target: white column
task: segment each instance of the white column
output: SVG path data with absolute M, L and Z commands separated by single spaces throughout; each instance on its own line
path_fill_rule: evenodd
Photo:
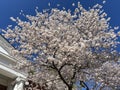
M 15 82 L 15 85 L 13 90 L 24 90 L 24 80 L 20 77 L 18 77 Z

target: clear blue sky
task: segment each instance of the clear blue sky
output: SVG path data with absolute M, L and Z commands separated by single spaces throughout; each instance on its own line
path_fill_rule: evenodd
M 0 0 L 0 28 L 6 28 L 6 26 L 10 24 L 15 24 L 8 18 L 12 16 L 15 17 L 20 16 L 19 14 L 20 10 L 23 10 L 25 14 L 29 14 L 33 15 L 35 14 L 34 10 L 36 6 L 38 6 L 40 10 L 47 8 L 48 8 L 48 3 L 49 1 L 51 3 L 51 7 L 56 7 L 57 2 L 58 3 L 67 8 L 73 9 L 71 5 L 73 2 L 77 3 L 79 1 L 83 4 L 83 6 L 87 8 L 88 7 L 94 5 L 96 3 L 101 3 L 102 1 L 103 0 Z M 107 0 L 107 2 L 104 6 L 104 8 L 108 15 L 109 16 L 112 18 L 111 21 L 111 25 L 116 26 L 120 26 L 120 0 Z

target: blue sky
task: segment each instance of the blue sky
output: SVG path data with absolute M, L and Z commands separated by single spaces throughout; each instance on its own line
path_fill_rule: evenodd
M 35 15 L 35 11 L 34 10 L 36 6 L 38 6 L 41 12 L 42 9 L 48 8 L 48 2 L 52 3 L 51 4 L 51 7 L 56 7 L 57 2 L 58 3 L 61 4 L 62 8 L 63 6 L 67 8 L 73 9 L 71 4 L 74 2 L 77 3 L 79 1 L 80 1 L 85 8 L 89 8 L 87 7 L 92 6 L 96 3 L 101 3 L 102 1 L 103 0 L 0 0 L 0 28 L 6 28 L 7 26 L 7 25 L 11 24 L 15 24 L 8 18 L 12 16 L 15 17 L 19 16 L 20 17 L 19 13 L 22 9 L 23 10 L 25 14 Z M 104 8 L 108 15 L 109 16 L 112 18 L 110 22 L 112 26 L 120 26 L 120 0 L 107 0 L 107 2 L 104 6 Z
M 51 4 L 51 8 L 54 7 L 56 7 L 57 4 L 59 4 L 62 6 L 59 8 L 64 7 L 68 9 L 73 9 L 72 4 L 73 2 L 77 4 L 78 1 L 80 1 L 82 5 L 86 8 L 90 7 L 97 3 L 102 3 L 103 0 L 0 0 L 0 28 L 6 29 L 7 25 L 15 25 L 15 23 L 10 20 L 10 18 L 11 16 L 16 17 L 21 17 L 19 13 L 20 13 L 21 10 L 23 10 L 25 15 L 26 14 L 35 15 L 35 7 L 38 6 L 40 11 L 42 11 L 42 9 L 46 9 L 49 8 L 48 5 L 49 1 Z M 120 26 L 120 0 L 107 0 L 107 1 L 104 6 L 104 9 L 105 11 L 111 19 L 110 24 L 113 26 Z

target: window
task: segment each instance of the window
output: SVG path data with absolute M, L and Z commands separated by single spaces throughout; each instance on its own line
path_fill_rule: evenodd
M 0 85 L 0 90 L 7 90 L 7 87 L 3 85 Z

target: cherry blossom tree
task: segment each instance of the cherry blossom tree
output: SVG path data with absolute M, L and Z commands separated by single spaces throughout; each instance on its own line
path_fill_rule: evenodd
M 5 36 L 9 41 L 13 45 L 17 45 L 16 50 L 13 50 L 14 56 L 22 55 L 20 56 L 24 57 L 18 61 L 17 67 L 24 70 L 29 74 L 28 79 L 40 84 L 41 85 L 46 85 L 47 90 L 76 90 L 76 83 L 78 83 L 82 86 L 89 90 L 89 88 L 86 83 L 86 81 L 92 78 L 96 83 L 101 84 L 100 86 L 101 88 L 105 87 L 109 87 L 115 90 L 120 84 L 120 71 L 119 56 L 119 52 L 115 48 L 120 44 L 118 40 L 119 36 L 120 36 L 120 32 L 117 27 L 112 28 L 109 23 L 110 18 L 107 15 L 103 10 L 101 5 L 97 4 L 87 10 L 78 2 L 78 7 L 72 12 L 69 10 L 64 10 L 66 9 L 60 10 L 55 8 L 48 10 L 43 10 L 43 12 L 39 12 L 36 10 L 36 16 L 26 15 L 27 21 L 22 21 L 21 19 L 12 17 L 10 18 L 18 24 L 13 28 L 10 26 L 7 27 L 7 30 L 3 30 Z

